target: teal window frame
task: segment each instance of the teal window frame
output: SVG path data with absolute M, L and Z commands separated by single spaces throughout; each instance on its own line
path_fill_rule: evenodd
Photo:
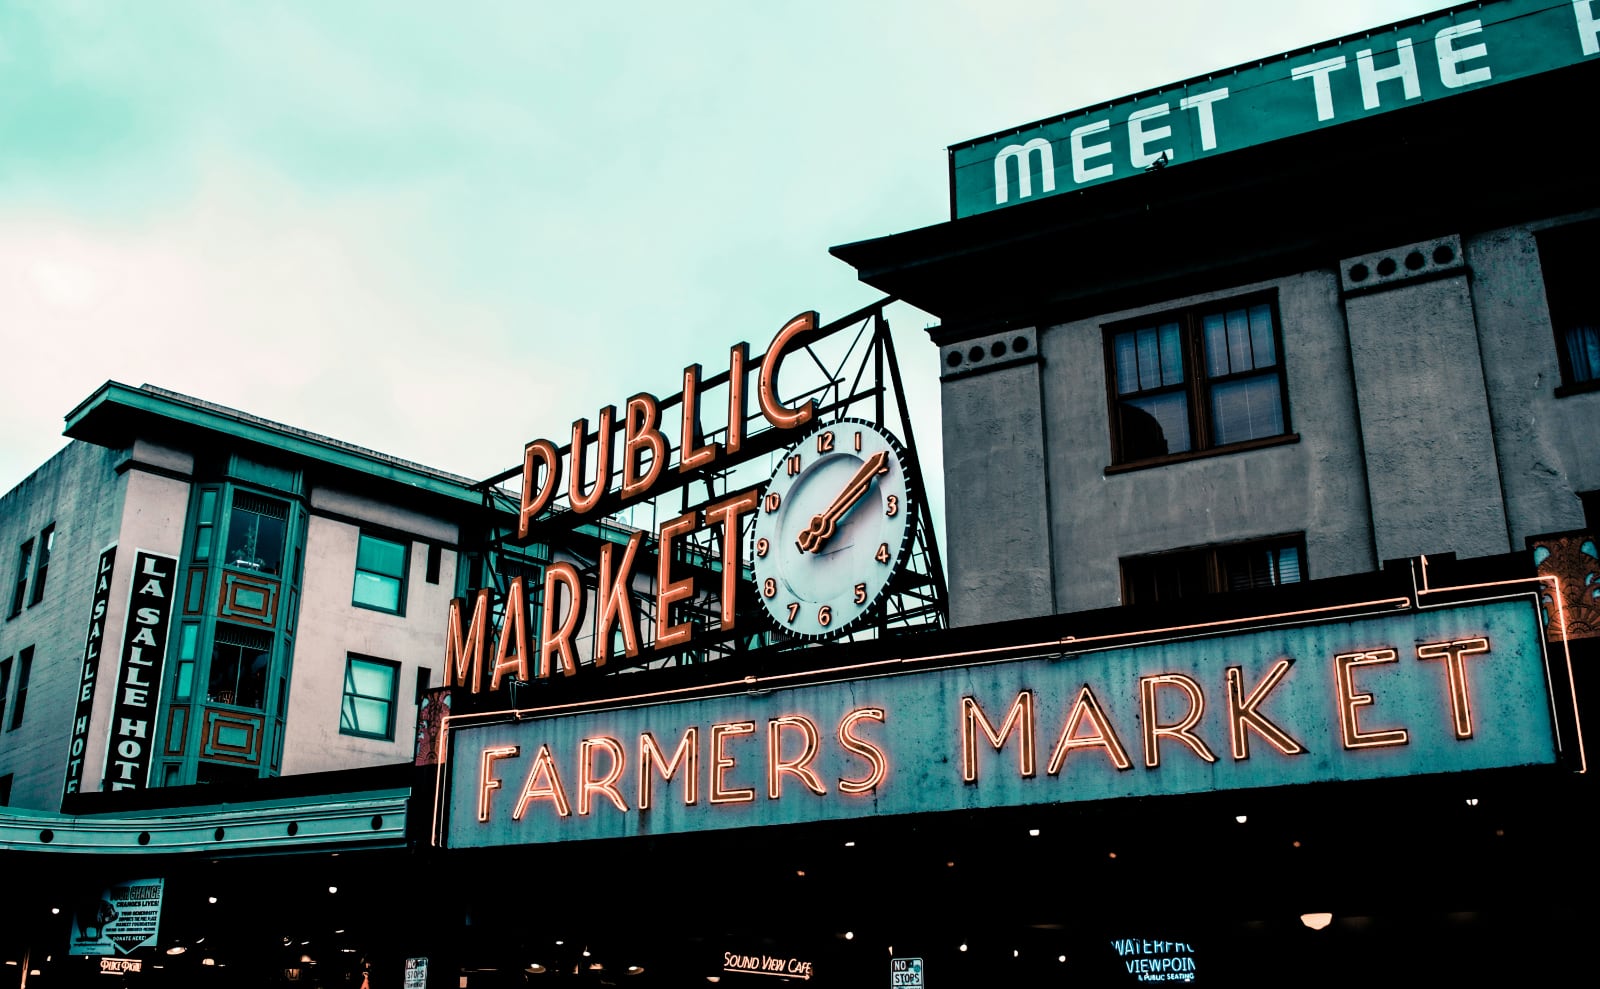
M 355 607 L 401 616 L 405 615 L 410 552 L 410 542 L 396 540 L 363 531 L 359 533 L 352 592 L 352 603 Z M 370 590 L 393 586 L 394 606 L 390 607 Z M 391 561 L 384 558 L 391 549 L 397 551 L 398 567 L 393 566 Z
M 347 659 L 340 713 L 339 734 L 388 741 L 394 740 L 397 717 L 396 696 L 398 690 L 400 663 L 359 654 L 349 653 Z M 363 724 L 362 710 L 374 702 L 382 704 L 384 724 L 381 731 Z M 387 682 L 387 693 L 376 693 L 369 690 L 371 683 L 358 683 L 356 677 L 358 667 L 368 672 L 381 675 Z

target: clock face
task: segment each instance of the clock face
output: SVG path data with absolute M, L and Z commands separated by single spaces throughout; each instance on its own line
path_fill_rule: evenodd
M 819 426 L 788 450 L 772 475 L 757 512 L 751 556 L 757 595 L 777 628 L 794 638 L 829 639 L 857 627 L 879 602 L 910 551 L 913 505 L 903 450 L 891 435 L 866 420 L 843 419 Z

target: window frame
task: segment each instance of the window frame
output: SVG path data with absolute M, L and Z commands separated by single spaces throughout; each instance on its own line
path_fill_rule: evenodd
M 339 733 L 346 736 L 386 741 L 394 741 L 398 722 L 398 697 L 401 663 L 363 654 L 351 652 L 347 654 L 346 666 L 340 706 Z M 368 700 L 383 700 L 387 708 L 386 731 L 380 734 L 346 726 L 345 710 L 352 698 Z M 385 698 L 352 692 L 354 684 L 351 674 L 355 663 L 361 663 L 386 669 L 389 675 L 389 696 Z
M 6 723 L 6 732 L 14 731 L 23 723 L 34 655 L 34 647 L 30 645 L 21 649 L 17 654 L 15 699 L 11 701 L 11 711 Z
M 1269 289 L 1162 310 L 1102 325 L 1102 335 L 1111 460 L 1104 473 L 1111 474 L 1295 442 L 1299 439 L 1293 428 L 1288 392 L 1287 365 L 1281 313 L 1276 290 Z M 1209 315 L 1260 306 L 1268 306 L 1275 360 L 1268 371 L 1257 368 L 1212 377 L 1207 374 L 1203 318 Z M 1211 393 L 1216 385 L 1269 373 L 1276 374 L 1282 429 L 1281 433 L 1222 444 L 1214 443 L 1215 427 L 1211 410 Z M 1170 323 L 1178 323 L 1183 382 L 1122 394 L 1118 390 L 1116 339 L 1120 334 Z M 1136 458 L 1124 456 L 1127 445 L 1122 434 L 1122 404 L 1137 395 L 1183 394 L 1190 439 L 1189 450 Z
M 1594 368 L 1595 374 L 1587 380 L 1576 380 L 1567 337 L 1581 319 L 1590 318 L 1600 333 L 1600 293 L 1584 290 L 1592 275 L 1592 266 L 1585 266 L 1585 247 L 1592 258 L 1594 238 L 1600 237 L 1600 220 L 1590 220 L 1548 229 L 1535 234 L 1542 284 L 1545 295 L 1561 383 L 1553 390 L 1556 397 L 1600 391 L 1600 363 Z
M 358 532 L 357 547 L 353 566 L 351 606 L 382 613 L 405 617 L 409 583 L 409 573 L 413 541 L 407 537 L 362 527 Z M 397 546 L 401 548 L 401 568 L 398 576 L 361 568 L 361 549 L 363 541 L 368 539 Z M 361 574 L 397 581 L 396 607 L 391 609 L 359 600 L 356 591 Z
M 20 545 L 17 554 L 18 572 L 10 607 L 7 613 L 7 620 L 15 618 L 22 613 L 27 593 L 34 543 L 34 539 L 30 537 Z
M 1128 556 L 1119 558 L 1120 601 L 1125 606 L 1169 605 L 1175 602 L 1194 602 L 1216 594 L 1268 590 L 1304 582 L 1310 579 L 1303 531 L 1244 539 Z M 1129 565 L 1151 564 L 1163 560 L 1175 560 L 1190 558 L 1197 562 L 1206 583 L 1205 591 L 1197 594 L 1181 594 L 1170 599 L 1157 597 L 1147 600 L 1136 600 Z M 1298 580 L 1285 581 L 1234 591 L 1227 586 L 1227 575 L 1223 565 L 1225 556 L 1253 550 L 1280 552 L 1287 549 L 1295 550 L 1298 562 Z
M 42 602 L 52 553 L 56 527 L 53 522 L 41 529 L 35 549 L 32 588 L 28 596 L 28 608 Z

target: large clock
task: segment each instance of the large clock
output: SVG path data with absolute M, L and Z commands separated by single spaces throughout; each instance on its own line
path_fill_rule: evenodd
M 847 418 L 818 426 L 784 453 L 761 498 L 754 526 L 751 556 L 757 595 L 777 628 L 789 636 L 811 639 L 833 638 L 858 626 L 877 607 L 910 550 L 914 506 L 903 448 L 890 434 L 869 421 Z

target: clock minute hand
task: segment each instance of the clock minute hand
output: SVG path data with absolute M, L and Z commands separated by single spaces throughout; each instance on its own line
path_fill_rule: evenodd
M 887 452 L 879 451 L 867 459 L 851 478 L 844 488 L 826 509 L 812 518 L 806 529 L 799 534 L 796 541 L 802 552 L 818 552 L 823 544 L 835 534 L 837 521 L 845 515 L 869 490 L 873 479 L 877 474 L 887 472 Z

